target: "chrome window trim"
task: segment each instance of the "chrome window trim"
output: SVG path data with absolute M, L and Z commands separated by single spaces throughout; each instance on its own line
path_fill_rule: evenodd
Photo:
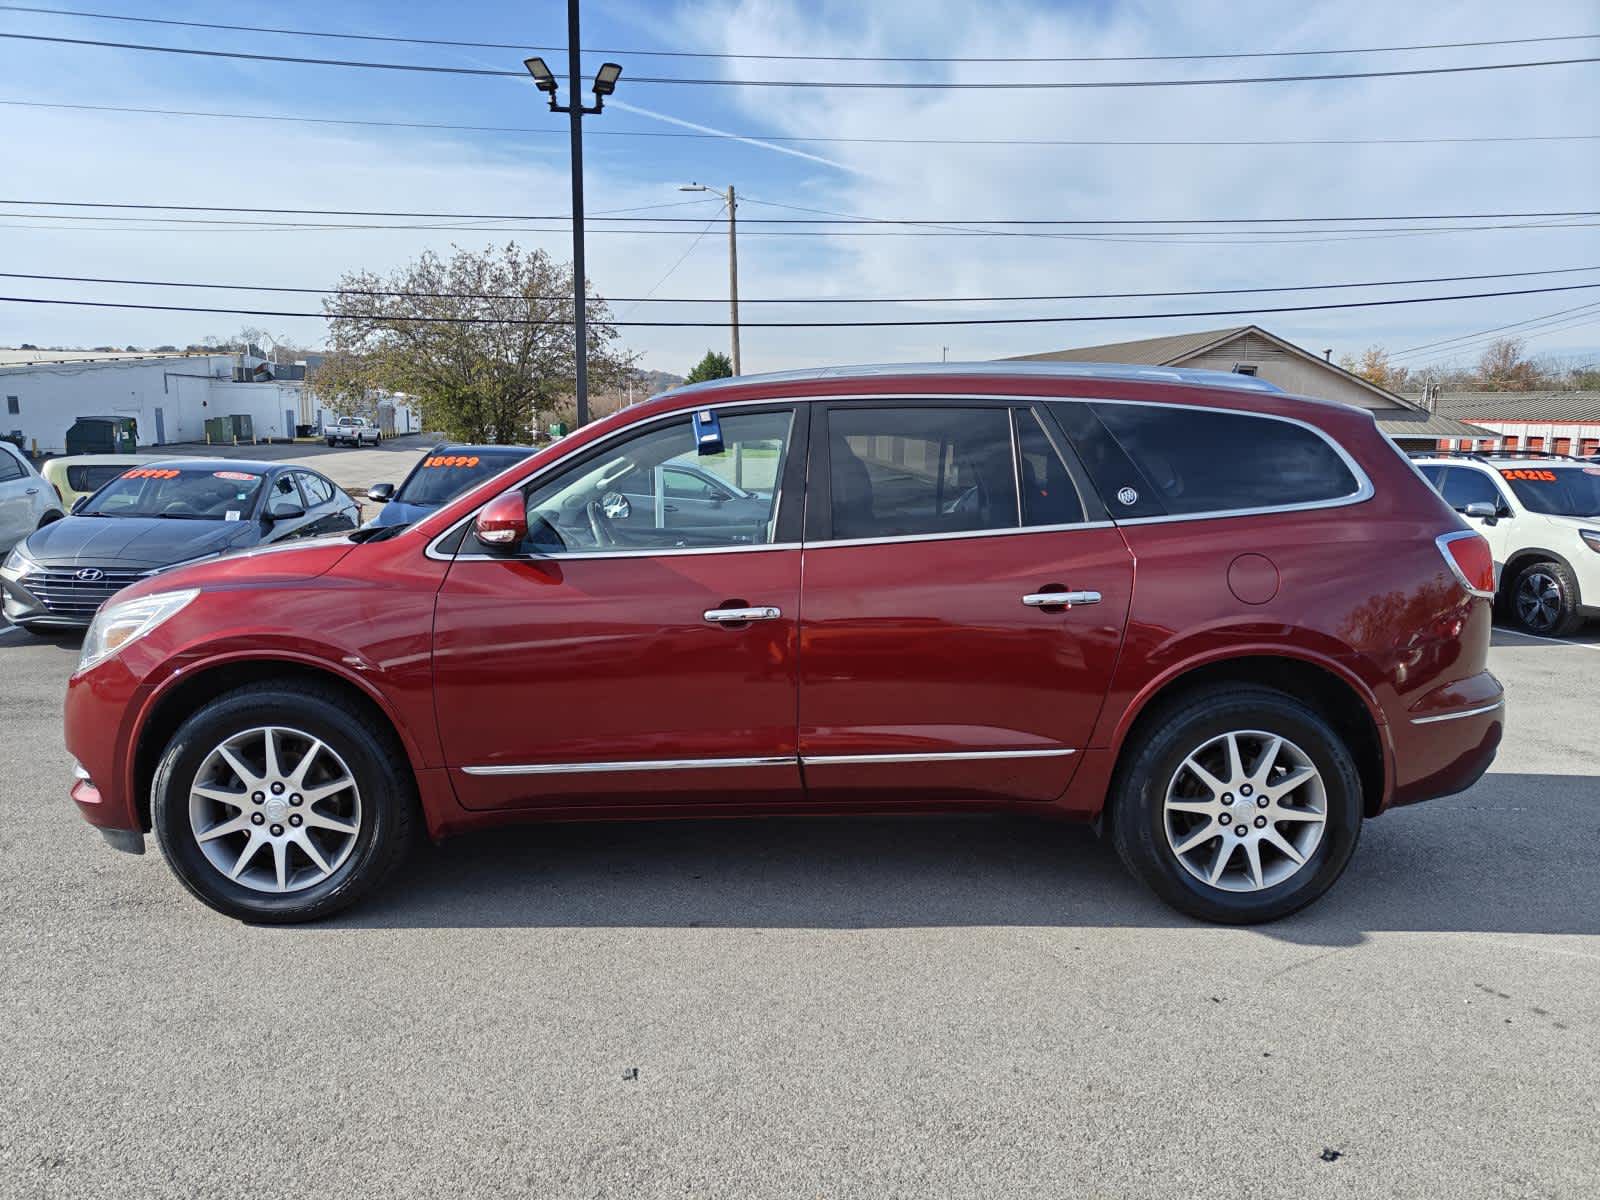
M 673 770 L 746 768 L 797 765 L 797 757 L 786 756 L 689 759 L 674 759 L 610 762 L 592 762 L 466 766 L 461 769 L 465 774 L 475 776 L 552 775 L 609 772 L 665 771 Z
M 694 759 L 666 759 L 633 761 L 464 766 L 461 772 L 473 776 L 508 776 L 746 768 L 804 765 L 839 765 L 998 760 L 1070 756 L 1077 752 L 1069 748 L 1023 750 L 776 756 Z
M 1503 697 L 1493 703 L 1463 711 L 1420 717 L 1411 717 L 1411 723 L 1415 725 L 1422 725 L 1468 718 L 1492 712 L 1504 707 L 1505 701 Z
M 1134 405 L 1216 413 L 1283 422 L 1305 429 L 1331 447 L 1358 483 L 1356 491 L 1340 497 L 1302 503 L 1078 523 L 1062 526 L 1022 526 L 983 530 L 750 546 L 628 550 L 602 554 L 564 554 L 525 556 L 477 554 L 444 554 L 437 546 L 470 523 L 477 512 L 469 513 L 429 541 L 425 557 L 441 561 L 529 561 L 654 556 L 677 554 L 719 554 L 781 549 L 819 549 L 830 546 L 864 545 L 1169 523 L 1313 511 L 1357 505 L 1372 499 L 1376 491 L 1366 472 L 1338 441 L 1312 423 L 1293 417 L 1237 408 L 1146 399 L 1126 399 L 1089 396 L 1045 396 L 979 392 L 943 393 L 914 392 L 866 393 L 845 392 L 792 397 L 763 397 L 715 405 L 720 409 L 791 406 L 848 401 L 896 402 L 937 400 L 942 404 L 972 401 L 1046 405 L 1072 403 Z M 599 440 L 571 450 L 551 462 L 503 487 L 502 491 L 524 487 L 576 457 L 655 424 L 683 419 L 690 410 L 680 409 L 615 429 Z M 1306 403 L 1312 398 L 1288 397 Z
M 1076 750 L 1068 748 L 991 751 L 882 753 L 832 755 L 800 755 L 800 761 L 803 766 L 819 766 L 970 761 L 1063 757 L 1075 754 Z

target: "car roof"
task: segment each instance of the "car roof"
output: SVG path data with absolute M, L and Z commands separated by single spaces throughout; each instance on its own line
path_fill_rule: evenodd
M 814 368 L 725 378 L 675 388 L 661 395 L 680 396 L 710 394 L 722 389 L 754 383 L 780 383 L 819 380 L 841 381 L 898 376 L 929 376 L 1063 379 L 1150 382 L 1280 394 L 1284 390 L 1262 378 L 1235 373 L 1187 368 L 1140 366 L 1111 363 L 1074 363 L 1008 360 L 995 362 L 879 364 Z
M 458 454 L 462 453 L 475 454 L 519 454 L 526 457 L 538 451 L 537 447 L 517 445 L 447 443 L 438 444 L 431 448 L 429 453 L 445 452 Z
M 107 454 L 68 455 L 54 456 L 46 460 L 43 465 L 59 464 L 72 466 L 83 465 L 114 465 L 122 463 L 141 465 L 162 461 L 166 456 L 145 454 Z
M 214 457 L 189 458 L 163 457 L 151 461 L 182 470 L 230 470 L 265 475 L 281 469 L 295 469 L 314 470 L 300 464 Z
M 1482 465 L 1515 463 L 1534 464 L 1543 467 L 1581 467 L 1590 465 L 1588 460 L 1559 455 L 1498 454 L 1486 451 L 1469 454 L 1441 452 L 1414 456 L 1413 460 L 1434 463 L 1478 463 Z

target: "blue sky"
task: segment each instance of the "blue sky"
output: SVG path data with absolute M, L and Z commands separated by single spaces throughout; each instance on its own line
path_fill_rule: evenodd
M 726 296 L 726 243 L 715 203 L 677 191 L 688 180 L 739 187 L 742 217 L 784 215 L 765 201 L 873 215 L 929 218 L 1283 216 L 1600 208 L 1600 141 L 1409 146 L 1140 148 L 803 145 L 811 159 L 728 138 L 619 138 L 621 131 L 688 132 L 683 123 L 769 136 L 1275 139 L 1600 133 L 1600 66 L 1405 79 L 1130 91 L 812 91 L 630 84 L 630 75 L 943 79 L 1187 77 L 1487 62 L 1597 54 L 1600 41 L 1367 56 L 1188 63 L 1061 64 L 1026 67 L 760 63 L 626 56 L 617 100 L 588 129 L 588 210 L 691 202 L 672 215 L 706 215 L 707 236 L 631 237 L 590 230 L 589 275 L 603 295 Z M 529 127 L 542 133 L 461 133 L 192 118 L 0 105 L 7 198 L 354 208 L 563 213 L 568 202 L 565 126 L 523 81 L 253 63 L 0 41 L 0 100 Z M 1203 0 L 1182 4 L 806 3 L 801 0 L 587 1 L 584 43 L 599 47 L 915 55 L 1105 55 L 1372 45 L 1600 32 L 1592 2 L 1313 6 Z M 1596 228 L 1304 240 L 1274 246 L 1036 238 L 762 237 L 751 224 L 740 240 L 741 290 L 744 296 L 1002 294 L 1261 286 L 1600 265 Z M 0 259 L 10 271 L 325 286 L 348 268 L 390 269 L 430 247 L 506 240 L 504 232 L 134 229 L 127 222 L 53 223 L 0 217 Z M 978 358 L 1243 323 L 1247 316 L 1153 322 L 937 329 L 745 330 L 746 371 L 859 360 Z M 564 45 L 565 4 L 226 3 L 88 4 L 93 11 L 377 34 Z M 1600 300 L 1600 292 L 1573 292 L 1410 308 L 1261 316 L 1260 323 L 1307 346 L 1353 352 L 1378 342 L 1395 350 Z M 262 52 L 468 66 L 518 67 L 516 51 L 329 41 L 0 12 L 0 31 Z M 238 328 L 244 317 L 0 306 L 0 344 L 177 344 Z M 746 305 L 745 320 L 999 315 L 1154 310 L 1154 301 L 828 309 Z M 8 281 L 9 294 L 296 308 L 301 298 Z M 647 366 L 683 372 L 723 330 L 625 330 Z M 1593 358 L 1600 340 L 1597 321 L 1529 341 L 1538 353 Z M 616 306 L 620 316 L 720 319 L 715 304 Z M 260 324 L 318 342 L 320 321 L 264 318 Z M 566 234 L 516 233 L 517 240 L 568 257 Z

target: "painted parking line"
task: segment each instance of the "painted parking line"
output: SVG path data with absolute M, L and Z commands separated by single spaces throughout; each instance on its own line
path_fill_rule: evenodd
M 1596 651 L 1600 651 L 1600 644 L 1596 644 L 1559 639 L 1528 633 L 1518 630 L 1503 628 L 1496 626 L 1494 632 L 1507 634 L 1559 645 L 1570 646 Z

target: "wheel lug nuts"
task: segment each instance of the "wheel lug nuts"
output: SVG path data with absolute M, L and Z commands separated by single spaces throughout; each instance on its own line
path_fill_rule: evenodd
M 289 818 L 289 824 L 293 827 L 298 827 L 302 824 L 303 818 L 298 814 L 291 814 Z
M 289 800 L 290 805 L 298 807 L 303 803 L 303 798 L 300 794 L 296 793 L 290 795 Z
M 263 814 L 259 813 L 252 814 L 251 820 L 254 825 L 260 825 L 264 823 L 265 819 Z
M 1252 793 L 1252 788 L 1250 784 L 1245 784 L 1239 789 L 1242 796 L 1249 797 Z
M 1232 805 L 1234 802 L 1234 797 L 1232 793 L 1224 793 L 1221 798 L 1221 803 L 1226 806 Z
M 1265 816 L 1257 816 L 1254 821 L 1254 825 L 1258 828 L 1264 828 L 1267 823 Z
M 283 825 L 275 824 L 271 826 L 270 832 L 275 837 L 283 836 L 284 830 Z
M 1267 807 L 1269 802 L 1267 796 L 1263 795 L 1258 797 L 1256 802 L 1258 807 L 1265 809 Z
M 285 789 L 284 785 L 280 782 L 274 782 L 271 786 L 271 790 L 274 795 L 279 795 L 283 793 Z
M 1220 815 L 1218 819 L 1220 824 L 1225 826 L 1231 823 L 1231 818 L 1229 814 L 1225 813 Z
M 265 798 L 264 793 L 258 791 L 251 794 L 251 798 L 253 803 L 259 804 L 263 803 Z
M 1241 837 L 1247 836 L 1249 830 L 1249 825 L 1245 822 L 1240 822 L 1235 828 L 1235 832 Z

